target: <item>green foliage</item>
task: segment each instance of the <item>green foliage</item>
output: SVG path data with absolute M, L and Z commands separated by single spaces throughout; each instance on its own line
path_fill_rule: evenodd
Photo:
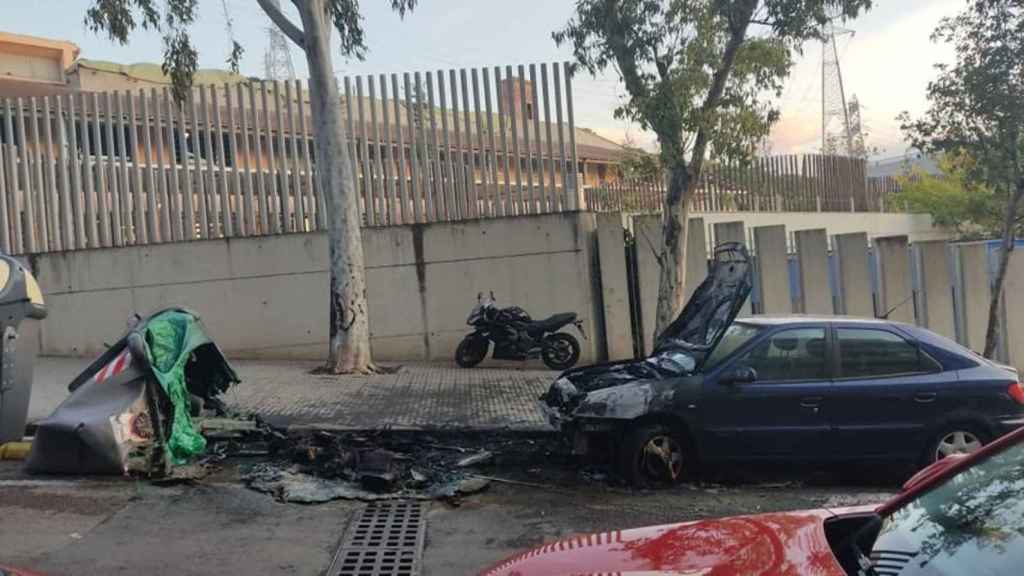
M 613 66 L 619 72 L 630 98 L 616 112 L 618 117 L 631 119 L 657 135 L 665 166 L 688 166 L 697 174 L 705 155 L 748 160 L 778 117 L 778 111 L 770 102 L 771 95 L 779 95 L 803 41 L 819 37 L 829 15 L 850 19 L 871 6 L 871 0 L 577 0 L 575 16 L 560 30 L 552 34 L 557 43 L 571 45 L 577 65 L 593 73 Z
M 900 189 L 890 200 L 912 212 L 922 212 L 930 214 L 937 225 L 956 230 L 962 239 L 998 236 L 1002 222 L 1001 214 L 1005 208 L 1005 201 L 989 187 L 974 182 L 968 175 L 974 168 L 974 160 L 964 155 L 944 155 L 939 158 L 940 175 L 928 174 L 918 167 L 899 177 Z
M 639 148 L 628 146 L 623 146 L 627 152 L 621 163 L 624 176 L 629 179 L 638 179 L 646 181 L 653 181 L 662 179 L 664 176 L 664 170 L 658 155 L 647 152 Z
M 966 7 L 956 16 L 944 18 L 934 32 L 932 40 L 945 42 L 954 48 L 956 61 L 951 65 L 937 65 L 938 77 L 927 86 L 929 108 L 923 117 L 913 121 L 907 113 L 901 115 L 903 129 L 915 147 L 925 150 L 968 155 L 975 161 L 965 173 L 968 182 L 991 189 L 994 195 L 1004 200 L 1000 211 L 1002 248 L 991 294 L 988 328 L 986 334 L 984 355 L 991 358 L 996 350 L 999 322 L 998 309 L 1009 260 L 1020 223 L 1019 207 L 1024 199 L 1024 51 L 1024 3 L 1020 0 L 969 0 Z
M 970 156 L 975 160 L 963 176 L 971 182 L 991 188 L 1004 198 L 1012 198 L 1011 190 L 1024 191 L 1024 70 L 1024 5 L 1018 0 L 972 0 L 966 9 L 956 16 L 943 19 L 932 36 L 933 40 L 948 43 L 955 49 L 956 61 L 953 65 L 937 64 L 938 77 L 928 85 L 929 110 L 920 118 L 913 120 L 905 111 L 900 117 L 903 130 L 915 147 L 927 151 Z
M 124 45 L 128 43 L 130 35 L 138 29 L 159 31 L 162 35 L 164 52 L 163 70 L 171 79 L 174 97 L 179 103 L 188 97 L 198 64 L 198 53 L 191 40 L 190 27 L 198 16 L 198 0 L 92 0 L 92 4 L 86 11 L 84 21 L 87 28 L 96 33 L 104 33 L 112 40 Z M 360 58 L 364 57 L 367 49 L 358 0 L 324 0 L 326 15 L 338 33 L 342 55 Z M 237 71 L 244 49 L 233 37 L 230 16 L 224 3 L 226 23 L 232 46 L 226 61 L 233 71 Z M 403 17 L 415 8 L 418 0 L 390 0 L 393 10 Z M 291 31 L 301 35 L 301 30 L 285 30 L 286 35 L 295 39 Z M 310 0 L 291 0 L 295 2 L 305 2 Z

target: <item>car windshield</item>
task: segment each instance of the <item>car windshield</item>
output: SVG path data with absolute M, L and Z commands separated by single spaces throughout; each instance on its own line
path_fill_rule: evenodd
M 1024 561 L 1024 470 L 1024 444 L 1019 443 L 967 469 L 899 509 L 885 519 L 882 530 L 871 554 L 878 574 L 886 574 L 942 576 L 955 574 L 996 575 L 1019 573 Z
M 718 344 L 707 358 L 704 365 L 705 369 L 714 367 L 760 332 L 762 328 L 754 325 L 741 323 L 736 322 L 732 324 L 725 332 L 722 338 Z

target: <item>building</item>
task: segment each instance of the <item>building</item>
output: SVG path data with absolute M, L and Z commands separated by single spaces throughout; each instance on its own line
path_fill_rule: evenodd
M 913 170 L 918 169 L 929 175 L 939 175 L 941 171 L 933 158 L 918 151 L 912 151 L 907 154 L 870 161 L 867 165 L 867 178 L 881 178 L 901 176 Z
M 46 39 L 4 32 L 0 31 L 0 96 L 11 97 L 39 96 L 65 93 L 71 90 L 71 83 L 68 74 L 80 52 L 78 46 L 70 42 Z
M 115 102 L 127 94 L 145 90 L 151 97 L 162 98 L 170 82 L 157 63 L 124 64 L 79 58 L 79 49 L 74 43 L 0 32 L 0 97 L 70 96 L 79 99 L 72 105 L 106 117 L 107 94 L 114 93 Z M 555 124 L 542 121 L 544 111 L 534 100 L 534 88 L 528 80 L 515 77 L 503 79 L 494 104 L 504 111 L 504 119 L 492 113 L 490 118 L 463 110 L 457 122 L 463 130 L 464 171 L 471 165 L 475 180 L 505 184 L 505 175 L 525 182 L 531 162 L 533 172 L 552 175 L 556 186 L 562 181 L 561 164 L 550 157 L 548 138 L 559 139 L 567 146 L 571 138 Z M 242 112 L 251 114 L 252 122 L 266 121 L 275 134 L 280 120 L 287 139 L 291 137 L 285 115 L 277 114 L 277 99 L 292 94 L 291 106 L 285 111 L 304 115 L 296 121 L 298 126 L 310 127 L 308 99 L 296 89 L 274 95 L 272 86 L 266 101 L 262 90 L 268 85 L 255 78 L 249 78 L 224 70 L 199 70 L 196 75 L 197 93 L 216 85 L 221 105 L 215 112 L 212 98 L 204 114 L 201 104 L 198 109 L 202 118 L 194 135 L 188 125 L 175 129 L 175 146 L 179 158 L 184 157 L 182 148 L 205 158 L 205 125 L 213 132 L 229 131 Z M 445 122 L 454 127 L 457 119 L 452 110 L 432 109 L 409 103 L 405 97 L 396 101 L 350 95 L 341 99 L 345 112 L 353 115 L 354 140 L 366 139 L 366 146 L 357 143 L 354 158 L 362 164 L 364 151 L 370 163 L 390 153 L 396 162 L 399 155 L 397 148 L 401 139 L 406 161 L 411 157 L 410 124 L 430 140 L 429 129 L 419 124 L 433 121 L 437 131 Z M 622 178 L 621 162 L 631 151 L 591 130 L 576 127 L 577 176 L 585 187 L 599 186 Z M 514 161 L 504 170 L 502 151 L 490 148 L 491 132 L 505 124 L 506 139 L 512 139 L 512 108 L 517 121 L 522 152 L 518 167 Z M 215 157 L 223 148 L 228 167 L 253 159 L 246 158 L 244 150 L 231 148 L 235 139 L 223 134 L 221 146 L 211 137 Z M 269 140 L 252 141 L 250 155 L 260 151 L 266 163 Z M 166 107 L 153 99 L 149 107 L 159 115 L 166 116 Z M 228 86 L 234 94 L 230 110 L 224 101 Z M 142 149 L 128 150 L 130 157 L 144 156 Z M 134 105 L 141 115 L 141 98 L 134 94 Z M 530 141 L 524 140 L 524 122 L 531 132 Z M 393 131 L 386 133 L 381 130 L 387 120 Z M 99 94 L 93 111 L 91 93 Z M 495 133 L 495 144 L 500 143 L 502 134 Z M 100 129 L 105 130 L 106 119 L 100 119 Z M 223 126 L 214 125 L 219 115 Z M 404 137 L 397 137 L 400 126 Z M 289 143 L 283 153 L 290 154 Z

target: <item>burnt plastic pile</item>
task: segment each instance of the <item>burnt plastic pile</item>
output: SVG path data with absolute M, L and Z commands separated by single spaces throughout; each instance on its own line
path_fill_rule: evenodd
M 545 441 L 513 436 L 460 434 L 391 431 L 334 433 L 321 431 L 292 436 L 276 455 L 276 459 L 251 466 L 241 475 L 249 488 L 267 493 L 284 502 L 317 503 L 337 499 L 451 499 L 485 489 L 496 468 L 520 468 L 521 460 L 534 460 L 548 450 Z

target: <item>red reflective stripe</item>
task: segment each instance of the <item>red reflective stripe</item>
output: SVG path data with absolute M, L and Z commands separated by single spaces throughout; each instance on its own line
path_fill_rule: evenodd
M 102 382 L 109 378 L 122 372 L 130 363 L 131 356 L 129 351 L 126 349 L 100 370 L 95 377 L 96 382 Z
M 113 375 L 119 374 L 126 368 L 130 361 L 131 356 L 128 350 L 125 350 L 116 360 L 113 369 Z

